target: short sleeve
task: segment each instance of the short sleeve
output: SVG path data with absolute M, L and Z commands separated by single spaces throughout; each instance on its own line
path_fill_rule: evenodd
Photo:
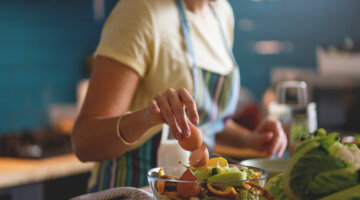
M 154 39 L 154 32 L 153 17 L 152 17 L 149 5 L 143 0 L 120 0 L 115 7 L 106 21 L 101 34 L 101 38 L 97 48 L 93 56 L 97 56 L 99 55 L 111 58 L 131 68 L 138 73 L 140 77 L 144 77 L 147 70 L 152 61 L 152 55 L 154 51 L 153 47 Z

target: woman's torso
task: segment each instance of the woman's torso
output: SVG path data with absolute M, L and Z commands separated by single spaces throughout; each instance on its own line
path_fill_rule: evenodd
M 141 12 L 147 12 L 152 26 L 152 43 L 150 52 L 152 59 L 148 61 L 146 69 L 133 98 L 132 103 L 129 110 L 135 110 L 146 106 L 149 100 L 153 98 L 156 94 L 170 88 L 179 88 L 183 87 L 188 89 L 191 94 L 194 89 L 191 71 L 191 60 L 186 48 L 185 42 L 181 30 L 181 24 L 179 18 L 179 14 L 173 0 L 121 0 L 115 8 L 108 20 L 116 20 L 116 12 L 127 12 L 131 15 L 131 11 L 124 9 L 130 6 L 125 4 L 132 4 L 132 9 L 140 9 Z M 142 186 L 146 180 L 140 180 L 140 183 L 137 178 L 128 174 L 133 174 L 133 170 L 144 174 L 149 167 L 156 164 L 156 149 L 159 143 L 159 135 L 160 127 L 155 127 L 147 132 L 137 145 L 132 148 L 133 150 L 115 159 L 97 163 L 90 180 L 89 186 L 96 190 L 100 190 L 116 186 L 123 185 Z M 214 17 L 206 21 L 186 11 L 188 18 L 191 31 L 190 35 L 192 40 L 197 64 L 204 76 L 211 76 L 217 80 L 221 75 L 228 74 L 233 70 L 234 66 L 222 39 L 218 21 Z M 219 0 L 216 4 L 217 11 L 226 36 L 232 43 L 233 33 L 233 15 L 227 1 L 223 0 Z M 106 56 L 106 51 L 102 51 L 99 47 L 95 55 L 102 55 Z M 104 29 L 110 29 L 105 25 Z M 93 187 L 96 183 L 98 187 Z M 130 25 L 125 23 L 123 26 Z M 137 182 L 135 185 L 133 179 Z M 111 176 L 104 173 L 112 174 Z
M 145 77 L 140 81 L 139 86 L 135 94 L 129 110 L 135 110 L 143 107 L 147 105 L 149 100 L 153 98 L 157 93 L 162 92 L 169 88 L 185 88 L 192 94 L 194 87 L 191 72 L 191 63 L 189 63 L 189 56 L 186 52 L 186 48 L 183 36 L 181 32 L 181 26 L 177 9 L 173 0 L 148 0 L 143 2 L 148 5 L 153 17 L 154 23 L 154 59 L 151 65 L 148 69 Z M 233 63 L 223 42 L 217 19 L 213 16 L 209 19 L 205 20 L 193 14 L 189 11 L 186 12 L 191 30 L 191 38 L 193 43 L 196 60 L 198 66 L 210 71 L 222 74 L 229 74 L 233 68 Z M 223 0 L 218 0 L 216 6 L 219 16 L 227 37 L 230 38 L 230 43 L 232 43 L 233 33 L 233 16 L 231 8 L 227 1 Z M 159 130 L 154 129 L 148 136 L 149 137 Z M 144 141 L 148 138 L 144 136 Z

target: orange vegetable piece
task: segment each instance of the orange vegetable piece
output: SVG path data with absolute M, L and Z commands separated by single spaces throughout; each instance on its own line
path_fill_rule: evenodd
M 165 175 L 164 169 L 162 168 L 160 168 L 157 176 L 159 177 L 157 178 L 159 178 Z
M 251 187 L 252 186 L 248 184 L 244 184 L 243 187 L 247 190 L 249 190 Z
M 235 198 L 238 194 L 235 189 L 234 187 L 228 186 L 218 186 L 214 187 L 211 183 L 207 183 L 207 187 L 211 193 L 217 196 L 222 197 L 231 198 Z
M 157 180 L 157 184 L 156 186 L 160 194 L 164 194 L 165 192 L 165 181 L 161 180 L 159 180 L 158 182 Z M 160 168 L 157 176 L 160 178 L 161 177 L 165 175 L 164 169 L 162 168 Z
M 228 163 L 226 159 L 222 157 L 216 157 L 209 159 L 209 160 L 206 165 L 206 166 L 211 167 L 217 167 L 219 165 L 221 167 L 227 167 L 228 165 Z
M 254 178 L 258 178 L 262 176 L 263 175 L 259 172 L 255 172 L 253 179 Z
M 165 192 L 165 181 L 161 180 L 160 179 L 157 183 L 157 188 L 160 194 L 164 194 Z

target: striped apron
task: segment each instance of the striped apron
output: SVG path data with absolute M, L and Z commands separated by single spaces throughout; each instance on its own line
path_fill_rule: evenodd
M 197 66 L 190 35 L 190 31 L 185 13 L 185 9 L 182 0 L 175 0 L 176 5 L 178 10 L 181 23 L 181 27 L 188 54 L 190 54 L 194 87 L 193 93 L 193 97 L 196 103 L 200 120 L 198 127 L 202 130 L 205 144 L 211 148 L 215 142 L 215 134 L 223 130 L 226 120 L 231 117 L 235 111 L 238 99 L 240 88 L 240 83 L 239 70 L 217 14 L 214 5 L 210 4 L 212 10 L 218 21 L 224 43 L 229 51 L 229 55 L 232 59 L 234 66 L 233 71 L 227 75 L 222 75 L 212 72 L 206 70 L 201 67 Z M 91 176 L 96 179 L 95 185 L 89 185 L 89 192 L 95 192 L 111 188 L 125 186 L 140 187 L 148 185 L 146 173 L 150 169 L 157 166 L 157 152 L 160 142 L 161 136 L 161 131 L 137 149 L 128 152 L 116 158 L 100 162 L 96 164 Z

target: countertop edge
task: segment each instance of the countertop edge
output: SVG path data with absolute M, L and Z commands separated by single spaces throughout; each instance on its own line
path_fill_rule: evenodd
M 0 189 L 23 185 L 33 183 L 65 177 L 78 174 L 90 172 L 94 164 L 90 162 L 86 163 L 83 163 L 78 160 L 74 154 L 69 154 L 38 160 L 34 160 L 14 158 L 8 158 L 0 157 Z

